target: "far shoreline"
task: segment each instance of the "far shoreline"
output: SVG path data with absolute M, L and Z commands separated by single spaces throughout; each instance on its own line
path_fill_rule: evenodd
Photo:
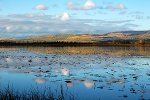
M 141 46 L 139 47 L 144 46 L 150 46 L 150 43 L 144 44 L 137 43 L 139 44 L 132 43 L 128 44 L 118 43 L 114 43 L 108 42 L 110 43 L 106 42 L 108 43 L 104 42 L 92 42 L 94 43 L 90 42 L 91 43 L 86 42 L 82 43 L 84 42 L 0 42 L 0 46 L 39 46 L 54 47 L 74 47 L 78 46 L 76 47 L 81 46 L 81 47 L 88 46 L 101 46 L 99 47 L 104 46 L 115 46 L 113 47 L 118 46 L 130 46 L 128 47 L 133 46 Z

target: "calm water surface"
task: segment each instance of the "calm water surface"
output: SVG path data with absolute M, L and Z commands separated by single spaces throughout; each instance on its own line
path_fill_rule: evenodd
M 8 84 L 13 86 L 16 89 L 20 91 L 27 90 L 38 87 L 43 92 L 45 88 L 50 87 L 54 93 L 62 87 L 64 92 L 73 95 L 75 99 L 80 100 L 121 100 L 125 99 L 132 100 L 150 100 L 150 47 L 0 47 L 0 88 L 2 89 L 7 88 Z

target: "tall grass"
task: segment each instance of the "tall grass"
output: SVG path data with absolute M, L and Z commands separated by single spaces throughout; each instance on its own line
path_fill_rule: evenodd
M 0 88 L 0 100 L 75 100 L 74 96 L 66 90 L 67 91 L 64 91 L 63 86 L 59 86 L 61 87 L 59 89 L 52 92 L 51 88 L 50 87 L 46 88 L 43 89 L 45 90 L 41 90 L 39 87 L 33 88 L 32 88 L 29 90 L 19 91 L 12 86 L 9 85 L 5 88 Z

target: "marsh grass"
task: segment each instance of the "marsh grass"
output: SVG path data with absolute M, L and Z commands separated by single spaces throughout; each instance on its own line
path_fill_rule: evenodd
M 64 92 L 63 86 L 60 86 L 60 88 L 52 92 L 52 89 L 49 87 L 46 88 L 45 86 L 44 90 L 40 90 L 42 89 L 38 87 L 38 86 L 34 88 L 32 88 L 29 90 L 20 91 L 16 89 L 11 85 L 11 86 L 9 85 L 5 88 L 1 88 L 0 86 L 0 100 L 75 100 L 74 94 L 73 96 L 68 90 L 65 90 Z

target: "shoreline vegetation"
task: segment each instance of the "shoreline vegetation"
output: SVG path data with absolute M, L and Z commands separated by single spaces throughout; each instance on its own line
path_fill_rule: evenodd
M 134 42 L 128 42 L 128 44 L 125 40 L 125 42 L 92 42 L 94 43 L 90 42 L 23 42 L 9 41 L 10 42 L 6 41 L 1 42 L 0 40 L 0 46 L 57 46 L 55 47 L 60 46 L 150 46 L 150 43 L 145 42 L 141 40 L 140 41 Z

